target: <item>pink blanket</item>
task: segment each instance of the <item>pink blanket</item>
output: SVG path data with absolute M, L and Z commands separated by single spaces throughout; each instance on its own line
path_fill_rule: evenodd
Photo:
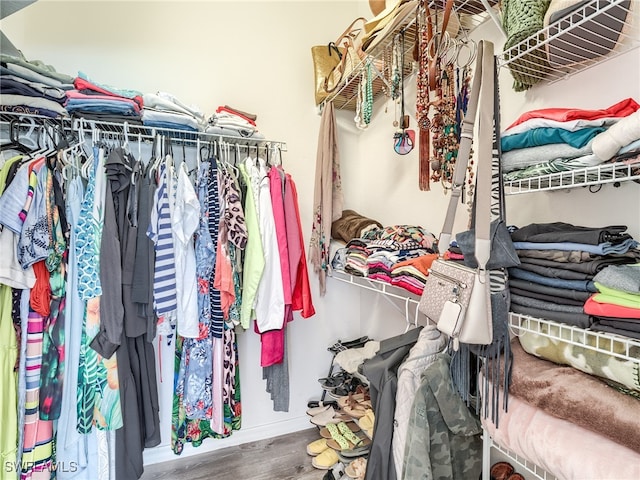
M 501 411 L 499 422 L 500 428 L 496 429 L 489 419 L 482 419 L 483 426 L 494 441 L 522 457 L 527 459 L 561 480 L 606 480 L 640 480 L 640 454 L 591 431 L 564 420 L 555 417 L 527 403 L 514 395 L 509 395 L 509 407 L 507 413 Z

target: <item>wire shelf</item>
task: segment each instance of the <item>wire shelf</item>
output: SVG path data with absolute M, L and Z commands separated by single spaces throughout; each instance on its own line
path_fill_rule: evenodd
M 416 10 L 410 10 L 398 22 L 396 27 L 386 35 L 384 39 L 371 48 L 366 50 L 366 56 L 342 82 L 340 86 L 325 99 L 324 103 L 332 101 L 336 109 L 356 110 L 358 95 L 368 62 L 373 62 L 376 71 L 372 84 L 374 100 L 382 94 L 390 95 L 390 88 L 388 79 L 392 77 L 392 67 L 391 60 L 394 43 L 404 36 L 404 47 L 403 51 L 404 61 L 403 77 L 406 79 L 417 70 L 417 63 L 414 59 L 414 51 L 418 36 Z M 459 35 L 466 35 L 490 18 L 490 14 L 485 10 L 484 1 L 493 10 L 497 0 L 462 0 L 456 1 L 452 15 L 456 15 L 459 26 Z M 437 14 L 443 8 L 434 1 L 429 4 L 434 22 Z
M 549 338 L 607 355 L 626 361 L 640 363 L 640 341 L 623 336 L 609 333 L 586 330 L 581 328 L 544 319 L 536 318 L 511 312 L 509 319 L 510 327 L 513 333 L 517 335 L 528 333 L 543 335 Z
M 508 67 L 515 76 L 527 78 L 531 85 L 539 81 L 552 83 L 570 76 L 640 46 L 638 10 L 635 0 L 592 0 L 581 7 L 571 12 L 529 37 L 508 49 L 498 56 L 498 67 Z
M 223 141 L 244 148 L 256 148 L 277 149 L 283 152 L 287 151 L 287 146 L 285 142 L 262 139 L 252 139 L 247 137 L 231 136 L 167 128 L 158 128 L 135 124 L 113 122 L 94 120 L 87 120 L 77 117 L 60 117 L 54 118 L 24 113 L 0 112 L 0 122 L 7 124 L 17 123 L 23 128 L 46 125 L 59 128 L 66 132 L 78 132 L 82 123 L 87 132 L 95 128 L 110 136 L 124 136 L 126 132 L 132 139 L 153 140 L 159 134 L 169 137 L 173 141 L 192 144 L 199 142 L 206 143 L 216 141 Z
M 385 282 L 369 278 L 352 275 L 343 271 L 334 269 L 330 271 L 330 276 L 339 281 L 353 285 L 378 293 L 382 294 L 388 297 L 392 297 L 416 306 L 419 304 L 420 297 L 400 287 L 395 286 Z
M 524 457 L 506 448 L 499 444 L 491 438 L 490 438 L 488 433 L 485 429 L 483 436 L 489 437 L 490 446 L 504 455 L 509 458 L 510 461 L 514 463 L 517 471 L 520 470 L 516 467 L 526 470 L 527 474 L 525 478 L 529 479 L 531 474 L 535 478 L 541 480 L 557 480 L 557 478 Z
M 626 162 L 605 163 L 601 165 L 539 176 L 517 180 L 504 182 L 505 194 L 511 195 L 550 190 L 564 189 L 636 180 L 640 180 L 640 162 L 637 158 L 632 161 Z

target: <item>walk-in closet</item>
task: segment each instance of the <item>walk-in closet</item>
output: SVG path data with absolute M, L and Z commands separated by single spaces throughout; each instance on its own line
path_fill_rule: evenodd
M 0 480 L 128 480 L 207 478 L 329 480 L 410 480 L 417 478 L 505 480 L 640 479 L 640 184 L 640 5 L 634 0 L 490 0 L 204 1 L 0 0 L 0 376 Z M 444 307 L 431 301 L 444 263 L 470 271 L 483 293 L 484 337 L 463 332 L 478 308 L 458 278 Z

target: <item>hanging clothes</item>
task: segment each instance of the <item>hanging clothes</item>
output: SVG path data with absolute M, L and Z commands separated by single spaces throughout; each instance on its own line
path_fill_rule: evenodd
M 83 331 L 80 354 L 80 365 L 78 387 L 78 430 L 82 433 L 89 433 L 93 424 L 98 428 L 110 430 L 121 428 L 123 424 L 119 389 L 117 363 L 117 354 L 113 353 L 108 357 L 102 357 L 90 345 L 92 341 L 100 332 L 100 297 L 102 293 L 100 274 L 100 246 L 104 221 L 104 204 L 106 196 L 106 177 L 104 169 L 105 153 L 102 148 L 94 148 L 93 169 L 90 173 L 83 203 L 75 232 L 80 280 L 78 284 L 79 295 L 86 303 L 83 322 Z M 104 331 L 111 345 L 117 345 L 121 339 L 109 329 Z
M 244 162 L 253 187 L 257 185 L 258 189 L 254 191 L 254 202 L 257 190 L 259 232 L 263 248 L 264 260 L 264 270 L 258 286 L 255 307 L 256 320 L 258 331 L 263 332 L 281 329 L 284 322 L 284 294 L 282 276 L 282 271 L 280 263 L 271 196 L 265 161 L 261 157 L 256 160 L 248 158 Z
M 63 468 L 58 470 L 57 475 L 60 480 L 93 480 L 98 478 L 98 448 L 95 429 L 86 434 L 79 433 L 76 427 L 78 422 L 76 393 L 78 385 L 78 378 L 84 306 L 77 289 L 78 279 L 76 236 L 72 234 L 69 239 L 69 255 L 68 259 L 66 301 L 67 306 L 65 327 L 64 329 L 66 364 L 64 375 L 64 387 L 61 402 L 61 410 L 57 432 L 57 461 L 62 465 L 76 465 L 77 469 Z M 70 181 L 67 190 L 67 218 L 71 232 L 75 231 L 84 195 L 84 185 L 81 177 L 77 176 Z

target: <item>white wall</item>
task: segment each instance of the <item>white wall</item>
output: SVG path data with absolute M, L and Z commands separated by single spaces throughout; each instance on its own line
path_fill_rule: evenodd
M 331 41 L 356 15 L 370 16 L 366 1 L 225 1 L 169 2 L 161 1 L 111 2 L 42 0 L 1 22 L 0 27 L 28 59 L 40 59 L 73 76 L 79 69 L 97 81 L 148 92 L 167 91 L 209 113 L 223 103 L 258 114 L 258 126 L 268 138 L 288 142 L 283 164 L 296 180 L 306 240 L 310 232 L 314 171 L 319 119 L 313 100 L 313 78 L 310 46 Z M 325 375 L 331 358 L 325 348 L 339 338 L 346 338 L 365 333 L 377 339 L 405 331 L 405 317 L 378 295 L 329 279 L 326 297 L 315 296 L 316 316 L 305 321 L 297 316 L 289 331 L 291 390 L 290 413 L 275 413 L 265 391 L 259 364 L 259 339 L 252 331 L 239 336 L 243 414 L 243 429 L 224 440 L 207 440 L 199 449 L 186 448 L 183 456 L 307 427 L 306 400 L 319 394 L 317 378 Z M 392 152 L 394 108 L 383 98 L 376 103 L 372 123 L 365 132 L 355 129 L 352 112 L 337 111 L 345 206 L 386 224 L 420 224 L 437 235 L 441 227 L 448 198 L 437 183 L 428 193 L 417 190 L 418 152 L 403 157 Z M 504 126 L 528 109 L 554 106 L 602 108 L 630 96 L 640 101 L 640 70 L 637 49 L 630 53 L 554 85 L 535 87 L 525 94 L 513 93 L 509 71 L 500 71 L 502 117 Z M 520 226 L 535 221 L 563 220 L 586 225 L 625 223 L 636 238 L 640 238 L 640 186 L 631 182 L 617 189 L 606 185 L 595 195 L 583 189 L 508 197 L 508 221 Z M 474 37 L 492 39 L 499 51 L 503 41 L 489 22 L 474 32 Z M 415 77 L 407 81 L 407 109 L 415 129 Z M 173 459 L 166 446 L 146 451 L 146 463 Z M 464 209 L 460 209 L 455 230 L 465 229 Z M 313 292 L 317 293 L 317 283 L 312 273 Z M 168 444 L 169 432 L 165 430 L 163 445 Z M 395 302 L 402 312 L 405 304 Z

